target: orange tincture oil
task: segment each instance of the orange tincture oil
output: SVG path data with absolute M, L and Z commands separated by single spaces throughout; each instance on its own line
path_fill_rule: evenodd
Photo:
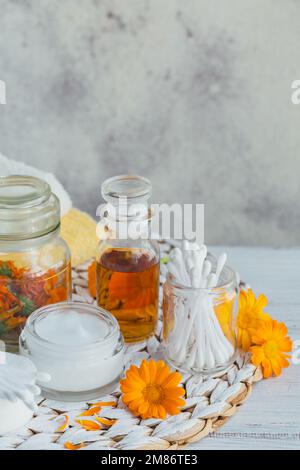
M 97 293 L 98 305 L 109 311 L 115 316 L 118 321 L 126 342 L 142 341 L 153 334 L 157 320 L 158 308 L 159 278 L 159 260 L 157 256 L 149 251 L 141 248 L 109 248 L 101 254 L 97 264 Z

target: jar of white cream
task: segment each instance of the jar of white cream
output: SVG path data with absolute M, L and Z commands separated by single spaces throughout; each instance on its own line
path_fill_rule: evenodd
M 36 310 L 28 319 L 20 338 L 20 353 L 30 358 L 39 372 L 48 373 L 51 377 L 45 388 L 44 384 L 40 384 L 44 397 L 68 401 L 84 401 L 96 398 L 113 390 L 117 384 L 123 371 L 124 363 L 124 341 L 116 319 L 107 311 L 94 305 L 75 302 L 65 302 L 50 305 Z

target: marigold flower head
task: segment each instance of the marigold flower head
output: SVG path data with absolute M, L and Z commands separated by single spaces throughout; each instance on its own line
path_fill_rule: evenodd
M 265 321 L 270 319 L 269 315 L 262 310 L 266 307 L 268 301 L 265 295 L 261 294 L 256 298 L 252 290 L 249 289 L 246 291 L 242 289 L 239 295 L 237 322 L 237 336 L 238 346 L 245 351 L 249 351 L 252 343 L 252 336 L 257 330 L 257 329 L 263 325 Z
M 265 378 L 271 377 L 273 374 L 277 376 L 281 374 L 281 369 L 289 366 L 288 358 L 291 356 L 286 354 L 292 350 L 292 341 L 287 335 L 288 331 L 284 323 L 280 323 L 271 319 L 264 322 L 264 323 L 251 338 L 254 345 L 250 348 L 252 355 L 251 361 L 255 365 L 261 365 L 263 372 Z
M 184 405 L 185 401 L 182 397 L 185 393 L 184 389 L 178 386 L 181 380 L 181 375 L 177 372 L 171 372 L 170 368 L 162 361 L 155 362 L 154 360 L 143 360 L 140 367 L 133 365 L 127 370 L 125 379 L 121 380 L 121 390 L 123 394 L 123 401 L 134 414 L 145 419 L 153 417 L 154 418 L 165 419 L 167 414 L 174 415 L 180 413 L 180 407 Z

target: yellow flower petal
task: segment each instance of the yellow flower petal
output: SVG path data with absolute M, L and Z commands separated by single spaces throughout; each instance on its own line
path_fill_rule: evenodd
M 279 376 L 281 373 L 281 369 L 279 361 L 276 359 L 270 359 L 273 372 L 276 376 Z
M 181 375 L 177 372 L 172 372 L 164 381 L 162 385 L 166 388 L 170 388 L 176 386 L 177 386 L 181 379 Z
M 143 382 L 147 384 L 148 383 L 151 381 L 150 370 L 146 360 L 143 360 L 140 369 L 140 377 L 142 378 Z
M 272 372 L 271 363 L 269 359 L 265 358 L 262 362 L 263 376 L 266 378 L 268 378 L 272 376 Z
M 159 419 L 166 419 L 166 409 L 161 405 L 157 405 L 157 410 L 159 417 Z
M 156 377 L 157 369 L 155 361 L 151 359 L 148 363 L 149 369 L 150 379 L 153 383 L 154 382 L 156 381 Z
M 159 368 L 158 367 L 157 378 L 157 382 L 158 384 L 162 384 L 166 378 L 167 378 L 170 373 L 170 368 L 166 365 L 164 363 L 164 365 Z M 163 361 L 158 361 L 161 362 Z
M 179 397 L 184 396 L 185 392 L 185 390 L 184 388 L 176 387 L 168 387 L 166 390 L 167 395 L 171 397 Z
M 180 411 L 177 406 L 174 405 L 168 402 L 164 402 L 163 405 L 167 412 L 168 413 L 171 415 L 175 415 L 179 414 Z

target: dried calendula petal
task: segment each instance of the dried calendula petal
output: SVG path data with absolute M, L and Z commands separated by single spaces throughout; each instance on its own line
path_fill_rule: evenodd
M 112 420 L 105 418 L 96 417 L 95 419 L 100 423 L 104 425 L 109 427 L 115 424 L 117 420 L 112 419 Z
M 5 261 L 0 260 L 0 335 L 9 334 L 9 338 L 15 334 L 8 331 L 16 329 L 25 323 L 28 316 L 39 307 L 67 300 L 69 296 L 70 286 L 70 271 L 72 266 L 68 263 L 56 269 L 49 269 L 41 274 L 35 273 L 31 266 L 22 267 L 18 267 L 15 261 L 11 260 Z
M 117 405 L 115 401 L 106 401 L 108 402 L 103 401 L 103 402 L 100 401 L 95 403 L 94 402 L 93 406 L 105 407 L 107 406 L 112 407 L 116 407 L 116 405 Z
M 96 431 L 101 429 L 101 425 L 98 423 L 94 421 L 85 419 L 76 419 L 75 421 L 82 426 L 85 430 L 90 431 Z
M 68 415 L 62 415 L 61 419 L 62 417 L 64 420 L 64 422 L 58 427 L 56 431 L 57 433 L 62 432 L 64 432 L 67 428 L 69 423 L 69 419 Z
M 83 413 L 79 415 L 81 416 L 92 416 L 96 414 L 101 410 L 101 406 L 97 405 L 99 406 L 93 406 L 87 410 L 83 412 Z
M 86 446 L 82 443 L 78 444 L 73 444 L 70 442 L 65 442 L 64 447 L 69 450 L 78 450 Z

